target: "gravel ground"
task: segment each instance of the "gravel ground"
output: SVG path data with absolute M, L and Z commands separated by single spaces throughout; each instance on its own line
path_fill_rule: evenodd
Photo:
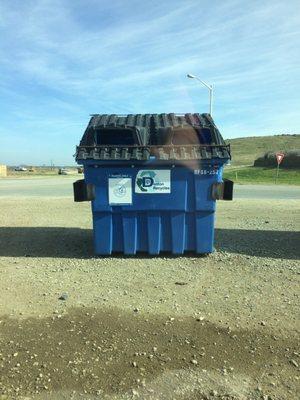
M 267 399 L 299 399 L 299 297 L 300 209 L 298 201 L 265 201 L 243 200 L 218 203 L 216 228 L 216 252 L 210 256 L 162 257 L 93 257 L 90 204 L 76 204 L 69 198 L 2 198 L 0 213 L 0 301 L 0 399 L 170 399 L 174 400 L 211 399 Z

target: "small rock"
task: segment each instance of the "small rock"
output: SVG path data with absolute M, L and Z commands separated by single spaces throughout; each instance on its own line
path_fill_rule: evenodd
M 67 300 L 68 296 L 68 294 L 66 293 L 62 293 L 58 299 L 63 301 Z
M 198 361 L 194 359 L 192 359 L 191 362 L 193 365 L 198 365 Z
M 298 368 L 298 364 L 295 360 L 291 359 L 290 362 L 290 363 L 296 367 L 297 368 Z
M 139 308 L 137 308 L 137 307 L 132 310 L 136 313 L 140 311 Z
M 266 322 L 265 321 L 261 321 L 260 324 L 260 325 L 265 326 L 266 326 Z

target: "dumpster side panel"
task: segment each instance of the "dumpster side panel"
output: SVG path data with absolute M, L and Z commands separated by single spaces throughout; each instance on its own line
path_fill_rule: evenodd
M 211 196 L 211 185 L 216 182 L 220 181 L 220 176 L 217 170 L 209 170 L 207 166 L 204 171 L 209 171 L 213 174 L 200 174 L 198 169 L 195 171 L 179 167 L 170 170 L 170 176 L 171 186 L 170 193 L 136 193 L 136 182 L 137 174 L 140 169 L 136 168 L 125 168 L 118 170 L 112 168 L 108 169 L 100 168 L 89 168 L 86 173 L 86 182 L 91 183 L 95 185 L 95 199 L 92 203 L 93 212 L 101 211 L 132 210 L 139 211 L 158 210 L 191 211 L 196 209 L 200 210 L 215 211 L 215 202 Z M 109 204 L 109 179 L 118 176 L 122 178 L 131 180 L 132 200 L 130 204 L 125 204 L 119 203 Z
M 95 185 L 96 191 L 96 198 L 92 201 L 95 250 L 97 254 L 110 254 L 114 252 L 122 252 L 126 254 L 136 254 L 136 252 L 146 252 L 155 255 L 163 251 L 171 252 L 175 254 L 181 254 L 185 251 L 194 251 L 198 253 L 208 253 L 213 251 L 214 222 L 215 202 L 211 196 L 211 185 L 220 179 L 218 170 L 206 167 L 202 172 L 176 167 L 170 170 L 171 184 L 170 193 L 143 193 L 137 192 L 136 179 L 139 173 L 140 168 L 124 168 L 119 170 L 115 168 L 106 169 L 98 168 L 90 168 L 86 174 L 86 181 Z M 131 180 L 132 204 L 109 204 L 109 178 L 118 177 Z
M 149 254 L 156 255 L 163 251 L 170 252 L 174 254 L 182 254 L 186 251 L 195 251 L 198 253 L 209 253 L 213 251 L 214 226 L 214 212 L 195 212 L 191 213 L 171 212 L 157 212 L 149 211 L 146 216 L 137 213 L 131 212 L 117 214 L 106 212 L 98 212 L 93 214 L 94 240 L 95 252 L 98 254 L 108 255 L 114 252 L 124 252 L 124 254 L 135 254 L 138 252 L 148 252 Z
M 214 220 L 215 214 L 211 212 L 210 213 L 196 212 L 195 218 L 196 222 L 196 249 L 195 249 L 197 253 L 210 253 L 213 251 L 214 233 Z
M 94 242 L 95 254 L 101 254 L 108 255 L 112 253 L 113 247 L 113 239 L 116 240 L 116 237 L 113 238 L 113 234 L 112 213 L 110 212 L 104 212 L 100 213 L 93 213 L 93 222 Z

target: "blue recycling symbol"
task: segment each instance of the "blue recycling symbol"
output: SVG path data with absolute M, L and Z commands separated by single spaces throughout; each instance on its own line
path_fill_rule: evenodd
M 146 192 L 147 192 L 147 190 L 143 185 L 143 178 L 148 177 L 153 179 L 153 181 L 156 175 L 156 173 L 155 172 L 150 170 L 151 171 L 144 171 L 140 174 L 140 178 L 139 179 L 138 177 L 136 182 L 141 191 Z

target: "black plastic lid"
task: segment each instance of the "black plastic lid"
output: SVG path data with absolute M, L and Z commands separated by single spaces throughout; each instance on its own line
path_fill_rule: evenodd
M 107 160 L 146 160 L 154 153 L 156 158 L 167 160 L 215 158 L 230 159 L 230 152 L 214 122 L 209 114 L 171 114 L 159 114 L 99 115 L 93 115 L 90 120 L 85 132 L 77 149 L 76 160 L 88 159 Z

